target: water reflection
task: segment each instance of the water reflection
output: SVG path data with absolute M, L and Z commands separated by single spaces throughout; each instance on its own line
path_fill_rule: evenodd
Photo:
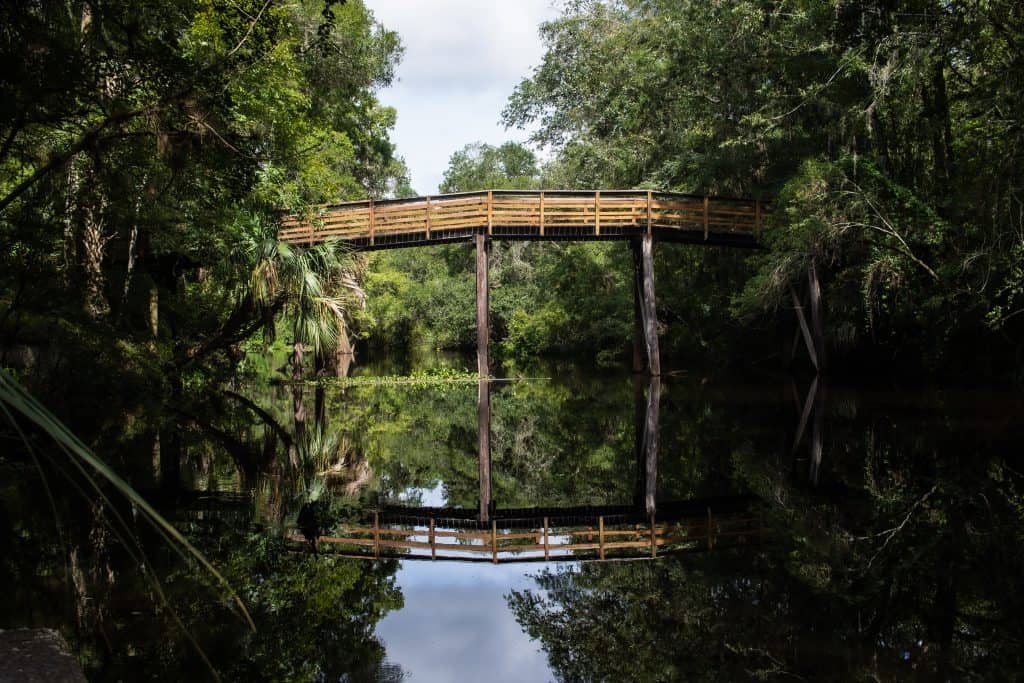
M 70 490 L 57 493 L 65 541 L 55 536 L 46 496 L 29 471 L 10 472 L 2 480 L 0 579 L 16 590 L 0 611 L 4 625 L 54 625 L 62 628 L 96 680 L 155 678 L 193 680 L 207 676 L 190 636 L 227 680 L 393 680 L 410 671 L 419 680 L 480 671 L 506 653 L 522 654 L 522 680 L 646 680 L 774 678 L 1010 678 L 1021 672 L 1024 485 L 1018 447 L 1023 429 L 1021 397 L 994 393 L 851 391 L 783 377 L 736 383 L 680 376 L 649 384 L 630 375 L 561 367 L 519 369 L 517 374 L 549 380 L 486 383 L 490 404 L 488 477 L 481 476 L 479 386 L 457 362 L 425 369 L 414 383 L 364 365 L 351 380 L 297 386 L 255 381 L 135 423 L 108 443 L 136 485 L 147 490 L 246 597 L 260 630 L 252 635 L 148 529 L 139 530 L 168 599 L 155 610 L 137 562 L 119 549 L 96 507 Z M 316 508 L 316 525 L 323 536 L 363 540 L 314 557 L 296 531 L 303 506 Z M 483 563 L 412 562 L 412 555 L 476 557 Z M 625 554 L 650 558 L 650 517 L 654 516 L 656 561 L 623 562 Z M 513 558 L 545 558 L 552 564 L 504 564 Z M 420 546 L 386 546 L 384 539 Z M 762 543 L 753 532 L 770 527 Z

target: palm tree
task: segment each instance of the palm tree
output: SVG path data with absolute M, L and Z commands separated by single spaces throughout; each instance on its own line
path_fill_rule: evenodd
M 303 444 L 305 416 L 302 397 L 303 363 L 305 350 L 309 347 L 318 358 L 325 358 L 337 349 L 347 329 L 345 318 L 347 310 L 363 303 L 364 295 L 357 278 L 359 267 L 355 257 L 337 241 L 327 241 L 311 247 L 296 247 L 276 241 L 276 231 L 267 230 L 249 245 L 247 257 L 251 269 L 246 284 L 248 297 L 263 316 L 266 336 L 272 340 L 275 330 L 275 316 L 282 316 L 291 332 L 293 348 L 291 356 L 293 389 L 293 409 L 296 428 L 295 444 Z

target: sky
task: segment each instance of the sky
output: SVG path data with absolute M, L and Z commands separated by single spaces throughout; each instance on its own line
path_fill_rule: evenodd
M 413 188 L 420 194 L 436 193 L 451 154 L 469 143 L 482 142 L 497 145 L 509 140 L 526 141 L 527 132 L 503 128 L 499 116 L 516 85 L 542 60 L 543 48 L 538 32 L 539 24 L 558 15 L 555 0 L 364 0 L 381 24 L 398 32 L 405 50 L 393 84 L 379 93 L 381 103 L 397 108 L 397 122 L 392 138 L 410 170 Z
M 541 645 L 524 633 L 507 604 L 506 597 L 513 590 L 538 589 L 531 575 L 540 571 L 541 565 L 411 561 L 402 562 L 396 578 L 403 595 L 404 607 L 385 616 L 377 625 L 376 634 L 384 643 L 387 662 L 399 665 L 410 681 L 421 683 L 446 683 L 452 681 L 485 681 L 489 683 L 549 682 L 553 678 Z

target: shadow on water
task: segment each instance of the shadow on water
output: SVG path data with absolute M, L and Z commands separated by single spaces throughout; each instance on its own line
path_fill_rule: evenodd
M 851 392 L 818 381 L 782 377 L 733 382 L 676 376 L 649 380 L 625 373 L 543 364 L 507 372 L 518 381 L 476 382 L 468 360 L 459 357 L 364 364 L 351 377 L 298 386 L 256 379 L 158 416 L 137 416 L 107 451 L 218 567 L 250 606 L 258 632 L 248 633 L 198 575 L 138 526 L 172 606 L 226 680 L 442 680 L 453 671 L 424 656 L 424 648 L 443 647 L 465 675 L 486 670 L 477 653 L 516 652 L 530 676 L 575 680 L 648 680 L 772 678 L 1002 678 L 1023 671 L 1020 621 L 1024 484 L 1019 456 L 1023 408 L 1019 396 L 980 392 Z M 16 590 L 0 612 L 4 624 L 59 626 L 95 680 L 208 677 L 132 563 L 108 536 L 102 510 L 79 495 L 59 491 L 60 536 L 33 472 L 15 458 L 4 461 L 1 578 Z M 419 641 L 428 604 L 447 629 Z M 489 453 L 479 454 L 479 429 L 489 429 Z M 478 406 L 486 391 L 491 410 L 484 424 Z

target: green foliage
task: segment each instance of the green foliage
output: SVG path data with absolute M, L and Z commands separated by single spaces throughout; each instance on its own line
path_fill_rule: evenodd
M 453 154 L 439 189 L 444 193 L 463 192 L 486 189 L 537 189 L 539 185 L 539 169 L 536 157 L 530 150 L 515 142 L 507 142 L 498 147 L 480 143 L 470 144 Z
M 239 343 L 264 325 L 270 300 L 282 293 L 236 286 L 271 261 L 306 261 L 322 270 L 335 265 L 318 256 L 258 253 L 249 246 L 273 240 L 281 208 L 300 212 L 313 203 L 378 196 L 401 187 L 407 175 L 388 138 L 395 112 L 378 104 L 373 91 L 391 80 L 401 48 L 395 34 L 378 25 L 362 2 L 223 2 L 219 0 L 153 0 L 149 2 L 18 4 L 0 10 L 4 30 L 0 59 L 18 66 L 0 86 L 0 265 L 0 330 L 3 346 L 23 341 L 24 320 L 63 319 L 82 330 L 81 343 L 130 341 L 151 353 L 161 374 L 179 379 L 201 367 L 210 378 L 230 370 Z M 284 298 L 311 304 L 292 308 L 293 331 L 312 343 L 338 333 L 338 327 L 317 326 L 312 310 L 337 308 L 345 288 L 324 279 L 316 295 L 309 280 Z M 76 342 L 63 340 L 53 353 L 74 355 Z
M 1016 2 L 998 2 L 966 5 L 914 0 L 898 3 L 786 2 L 769 5 L 753 0 L 731 3 L 594 0 L 566 4 L 563 14 L 540 29 L 547 48 L 542 64 L 516 90 L 503 114 L 506 124 L 535 127 L 533 141 L 553 146 L 557 155 L 545 175 L 564 187 L 652 187 L 691 192 L 774 197 L 765 241 L 770 250 L 734 273 L 729 285 L 735 319 L 746 326 L 764 310 L 772 320 L 789 304 L 789 288 L 804 289 L 809 265 L 815 265 L 823 288 L 830 345 L 849 359 L 897 360 L 904 368 L 939 369 L 984 355 L 1012 359 L 1020 348 L 1019 290 L 1021 161 L 1024 139 L 1021 127 L 1024 19 Z M 716 292 L 724 283 L 705 277 L 691 283 L 700 296 L 679 306 L 695 323 L 693 304 L 716 299 L 715 316 L 690 329 L 729 329 Z

